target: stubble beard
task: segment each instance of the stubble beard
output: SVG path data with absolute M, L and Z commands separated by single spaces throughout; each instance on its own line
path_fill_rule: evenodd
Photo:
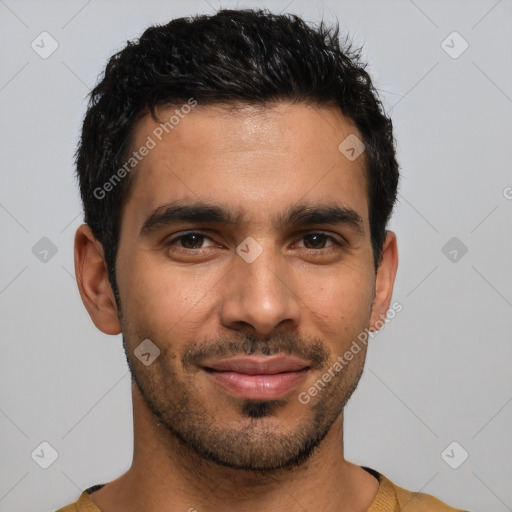
M 356 357 L 318 393 L 315 401 L 303 406 L 305 414 L 293 427 L 278 419 L 289 400 L 298 400 L 295 392 L 283 400 L 256 401 L 252 400 L 234 400 L 237 415 L 241 420 L 240 425 L 230 426 L 223 425 L 222 418 L 215 418 L 194 391 L 193 380 L 188 384 L 177 377 L 169 351 L 163 347 L 161 355 L 147 368 L 130 355 L 123 335 L 123 343 L 132 377 L 149 410 L 163 429 L 170 458 L 179 451 L 184 455 L 199 461 L 208 461 L 223 467 L 266 474 L 299 467 L 309 459 L 333 426 L 356 387 L 362 375 L 365 353 Z M 330 363 L 327 353 L 320 343 L 298 343 L 296 337 L 284 336 L 267 341 L 257 340 L 250 337 L 224 344 L 216 343 L 217 351 L 240 353 L 242 348 L 247 353 L 265 354 L 283 352 L 303 355 L 306 346 L 311 349 L 307 355 L 316 358 L 319 368 L 327 369 Z M 214 344 L 203 344 L 203 350 L 192 352 L 198 358 Z M 317 372 L 320 379 L 323 372 Z

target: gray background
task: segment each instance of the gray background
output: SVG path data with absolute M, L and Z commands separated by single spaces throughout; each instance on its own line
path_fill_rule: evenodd
M 404 308 L 372 341 L 365 373 L 346 411 L 346 455 L 349 460 L 375 468 L 403 487 L 429 493 L 463 509 L 512 511 L 512 378 L 510 368 L 512 352 L 512 175 L 510 162 L 512 139 L 512 1 L 417 1 L 283 1 L 223 3 L 222 7 L 264 7 L 296 13 L 311 21 L 338 19 L 357 44 L 365 44 L 364 55 L 395 126 L 402 176 L 399 200 L 391 226 L 398 234 L 400 262 L 394 297 Z M 81 222 L 81 209 L 72 161 L 87 96 L 108 59 L 148 25 L 199 12 L 210 13 L 219 5 L 213 1 L 46 1 L 0 0 L 0 223 L 2 231 L 2 263 L 0 269 L 1 347 L 0 397 L 0 512 L 51 511 L 76 499 L 84 487 L 112 480 L 130 467 L 133 441 L 129 376 L 119 336 L 108 337 L 95 329 L 81 302 L 74 277 L 72 250 L 74 231 Z M 45 60 L 30 47 L 46 30 L 60 46 Z M 59 458 L 45 471 L 31 456 L 43 464 L 52 454 L 43 441 L 55 448 Z M 44 254 L 46 236 L 58 251 Z M 458 443 L 448 457 L 441 454 L 454 440 Z M 456 469 L 450 468 L 462 459 L 465 449 L 470 457 Z M 456 58 L 466 40 L 470 47 Z

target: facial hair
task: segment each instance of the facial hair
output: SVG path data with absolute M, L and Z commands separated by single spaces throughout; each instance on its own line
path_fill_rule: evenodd
M 199 394 L 193 383 L 200 363 L 204 358 L 234 356 L 244 354 L 268 355 L 285 354 L 297 356 L 311 362 L 311 368 L 320 378 L 332 364 L 337 355 L 331 354 L 320 339 L 305 339 L 294 334 L 282 332 L 262 339 L 242 334 L 205 341 L 187 347 L 181 357 L 172 350 L 172 343 L 149 338 L 160 348 L 161 353 L 150 366 L 145 366 L 133 356 L 133 350 L 140 341 L 148 337 L 143 332 L 131 333 L 123 328 L 123 344 L 132 377 L 152 414 L 164 427 L 168 435 L 179 442 L 182 448 L 203 459 L 225 467 L 247 471 L 268 472 L 294 468 L 306 462 L 328 433 L 356 388 L 362 373 L 365 351 L 361 350 L 338 374 L 323 387 L 309 405 L 301 405 L 300 414 L 295 416 L 292 421 L 278 420 L 291 400 L 297 401 L 297 394 L 278 400 L 246 400 L 233 398 L 232 403 L 240 422 L 231 425 L 213 414 L 208 399 Z M 131 343 L 132 334 L 137 341 Z M 212 392 L 211 400 L 216 400 Z

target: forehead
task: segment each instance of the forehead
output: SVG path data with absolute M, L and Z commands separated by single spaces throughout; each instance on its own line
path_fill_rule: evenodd
M 245 105 L 237 108 L 198 105 L 184 110 L 180 105 L 162 108 L 157 112 L 160 123 L 147 114 L 135 125 L 132 150 L 144 154 L 132 172 L 133 181 L 124 209 L 134 222 L 141 223 L 145 214 L 161 205 L 174 200 L 200 201 L 226 205 L 232 209 L 254 214 L 252 219 L 264 222 L 265 214 L 275 213 L 298 203 L 336 203 L 354 209 L 367 222 L 367 199 L 364 153 L 354 160 L 350 159 L 338 148 L 347 137 L 361 137 L 354 123 L 343 116 L 339 109 L 281 102 L 266 108 Z M 145 145 L 149 151 L 140 151 Z

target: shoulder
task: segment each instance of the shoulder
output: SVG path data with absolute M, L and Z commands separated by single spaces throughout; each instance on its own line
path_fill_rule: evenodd
M 383 475 L 380 475 L 381 486 L 388 489 L 388 493 L 394 493 L 399 512 L 466 512 L 460 509 L 451 507 L 437 498 L 431 495 L 419 492 L 413 492 L 396 485 Z
M 64 507 L 58 509 L 56 512 L 77 512 L 81 509 L 78 508 L 78 500 L 77 502 L 70 504 Z
M 57 510 L 56 512 L 102 512 L 94 503 L 91 499 L 89 494 L 90 488 L 82 493 L 77 501 L 64 507 Z

